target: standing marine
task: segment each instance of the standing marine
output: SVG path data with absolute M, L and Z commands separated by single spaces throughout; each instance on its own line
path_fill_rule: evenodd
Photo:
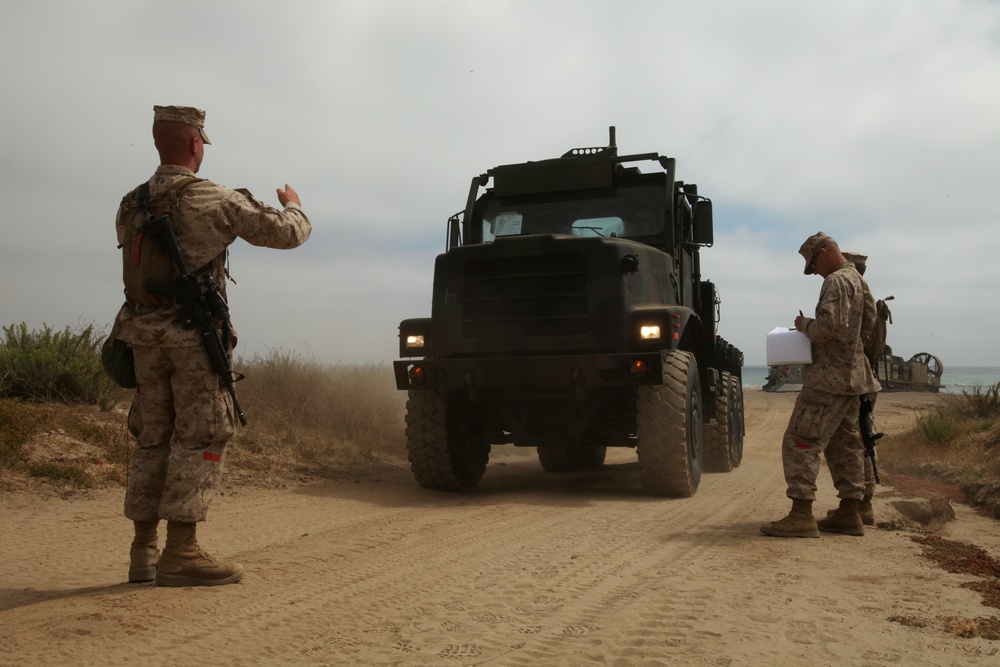
M 876 322 L 875 303 L 862 277 L 853 264 L 842 254 L 835 240 L 820 232 L 809 237 L 798 250 L 806 262 L 804 274 L 819 274 L 824 280 L 813 318 L 798 316 L 795 320 L 796 329 L 805 333 L 812 343 L 813 363 L 804 368 L 803 383 L 782 441 L 782 457 L 788 497 L 792 500 L 792 509 L 786 518 L 760 526 L 762 534 L 780 537 L 819 537 L 819 531 L 864 535 L 864 524 L 858 510 L 865 494 L 864 473 L 864 448 L 859 430 L 860 396 L 881 390 L 863 349 Z M 825 457 L 841 503 L 827 518 L 816 521 L 811 510 L 816 494 L 821 452 Z
M 154 106 L 152 133 L 160 163 L 151 179 L 123 197 L 116 219 L 118 241 L 122 248 L 126 299 L 116 321 L 119 336 L 133 351 L 137 392 L 127 423 L 136 440 L 130 464 L 124 510 L 134 527 L 129 573 L 130 582 L 152 581 L 164 586 L 218 585 L 238 582 L 245 572 L 240 564 L 216 559 L 198 545 L 195 526 L 205 518 L 220 482 L 227 443 L 237 430 L 233 399 L 224 387 L 203 343 L 203 333 L 191 326 L 169 288 L 179 277 L 179 267 L 156 253 L 152 239 L 142 233 L 150 212 L 169 215 L 186 270 L 198 277 L 198 284 L 212 285 L 224 305 L 228 246 L 239 237 L 254 245 L 287 250 L 304 244 L 311 232 L 311 224 L 301 208 L 300 196 L 288 185 L 276 191 L 281 210 L 260 202 L 244 190 L 233 190 L 197 177 L 209 139 L 204 130 L 205 111 L 184 106 Z M 211 321 L 228 358 L 236 342 L 236 333 L 228 325 L 228 317 L 219 316 Z M 158 524 L 166 520 L 166 539 L 162 554 L 158 549 Z
M 878 375 L 877 368 L 885 350 L 887 333 L 886 321 L 889 317 L 889 310 L 884 300 L 875 300 L 876 308 L 876 319 L 875 324 L 864 346 L 865 353 L 877 382 Z M 873 447 L 871 452 L 866 452 L 864 459 L 865 473 L 865 481 L 864 494 L 859 509 L 864 525 L 871 526 L 876 524 L 872 502 L 877 482 L 876 475 L 877 456 Z M 868 256 L 854 252 L 843 252 L 845 258 L 852 263 L 861 275 L 865 276 Z M 870 407 L 874 407 L 879 393 L 873 392 L 867 395 Z M 873 417 L 869 415 L 871 432 L 875 432 Z M 831 514 L 836 510 L 829 510 Z

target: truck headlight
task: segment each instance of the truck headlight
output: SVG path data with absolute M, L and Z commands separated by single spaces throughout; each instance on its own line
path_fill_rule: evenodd
M 405 347 L 408 349 L 420 349 L 424 348 L 425 342 L 424 335 L 406 335 Z
M 661 330 L 659 325 L 642 325 L 640 328 L 640 340 L 659 340 L 661 337 Z

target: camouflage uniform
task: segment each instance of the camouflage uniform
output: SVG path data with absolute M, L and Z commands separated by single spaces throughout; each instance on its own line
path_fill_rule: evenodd
M 879 312 L 879 303 L 872 297 L 867 283 L 863 281 L 866 295 L 866 299 L 871 298 L 876 305 L 876 312 L 875 323 L 870 334 L 865 341 L 864 350 L 877 383 L 878 375 L 876 365 L 884 354 L 886 335 L 885 320 Z M 874 463 L 871 457 L 864 456 L 864 498 L 870 498 L 874 495 L 876 483 L 874 472 Z M 844 252 L 844 257 L 853 264 L 861 275 L 865 276 L 867 256 L 856 252 Z M 867 395 L 874 409 L 878 395 L 876 391 Z M 881 302 L 883 307 L 885 302 Z
M 212 368 L 197 330 L 183 328 L 172 305 L 141 306 L 127 300 L 119 314 L 120 338 L 130 344 L 134 352 L 138 394 L 129 417 L 129 427 L 137 441 L 132 459 L 125 503 L 125 515 L 134 521 L 203 521 L 220 479 L 226 443 L 236 431 L 232 400 Z M 238 237 L 256 246 L 285 249 L 299 246 L 309 238 L 312 225 L 299 207 L 291 202 L 282 211 L 261 203 L 245 192 L 232 190 L 201 179 L 185 188 L 173 225 L 188 269 L 197 274 L 211 271 L 225 298 L 226 248 Z M 195 175 L 188 168 L 162 164 L 149 182 L 151 199 L 178 181 Z M 127 206 L 132 194 L 123 199 L 116 222 L 119 244 L 126 241 Z
M 867 286 L 853 264 L 846 262 L 824 279 L 814 319 L 807 319 L 803 330 L 812 342 L 813 363 L 804 368 L 803 389 L 799 394 L 781 445 L 788 498 L 815 501 L 820 452 L 824 453 L 839 497 L 843 499 L 862 499 L 864 489 L 864 452 L 859 430 L 859 395 L 878 391 L 880 387 L 865 356 L 863 347 L 875 323 L 875 304 Z

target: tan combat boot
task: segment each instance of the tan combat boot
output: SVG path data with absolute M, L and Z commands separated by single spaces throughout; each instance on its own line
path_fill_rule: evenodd
M 862 519 L 863 525 L 870 526 L 875 526 L 875 520 L 872 503 L 872 494 L 865 494 L 859 506 L 859 513 Z
M 762 533 L 769 536 L 784 537 L 804 537 L 819 538 L 817 523 L 812 513 L 812 500 L 793 499 L 792 509 L 786 517 L 776 522 L 771 522 L 760 527 Z
M 196 523 L 168 522 L 166 543 L 157 565 L 155 581 L 157 585 L 177 587 L 186 586 L 210 586 L 236 583 L 242 579 L 244 571 L 240 564 L 218 561 L 199 547 L 196 538 Z
M 868 526 L 875 526 L 875 520 L 872 503 L 872 496 L 866 494 L 859 504 L 858 510 L 861 517 L 863 525 Z M 832 518 L 838 510 L 836 509 L 828 510 L 827 517 Z
M 143 522 L 134 521 L 134 539 L 131 545 L 130 554 L 130 565 L 127 579 L 131 583 L 139 583 L 153 581 L 156 574 L 156 567 L 159 555 L 157 543 L 158 538 L 157 533 L 158 521 Z
M 856 499 L 841 499 L 839 507 L 826 518 L 817 522 L 818 529 L 825 532 L 833 532 L 857 536 L 865 535 L 863 520 L 858 510 L 862 500 Z

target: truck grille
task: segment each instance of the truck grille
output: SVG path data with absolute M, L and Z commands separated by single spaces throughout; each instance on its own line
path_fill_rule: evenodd
M 490 339 L 584 335 L 589 332 L 589 311 L 585 262 L 581 255 L 547 255 L 526 257 L 502 257 L 471 260 L 466 263 L 462 304 L 464 337 L 474 339 Z

